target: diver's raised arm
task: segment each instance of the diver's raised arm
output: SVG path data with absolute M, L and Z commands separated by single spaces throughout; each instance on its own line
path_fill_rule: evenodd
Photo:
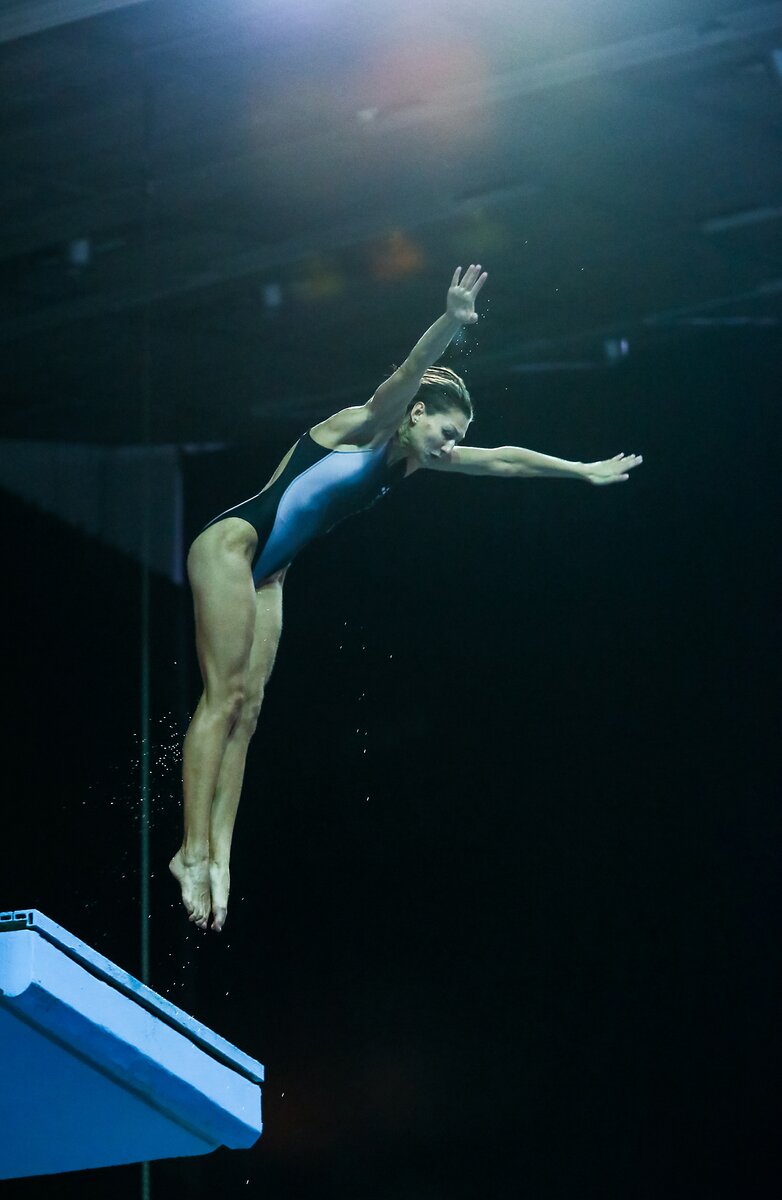
M 480 264 L 469 265 L 463 274 L 459 266 L 454 273 L 447 295 L 446 312 L 424 333 L 400 367 L 381 384 L 364 407 L 373 422 L 395 430 L 420 387 L 424 371 L 436 363 L 461 327 L 475 323 L 478 319 L 474 301 L 487 279 L 487 272 L 482 272 Z
M 419 391 L 425 371 L 436 363 L 461 327 L 476 322 L 475 300 L 487 277 L 479 264 L 469 266 L 463 274 L 460 266 L 455 271 L 447 294 L 446 311 L 421 337 L 400 367 L 379 386 L 366 404 L 340 410 L 313 428 L 311 432 L 318 442 L 331 447 L 347 444 L 364 445 L 378 438 L 390 437 L 398 428 L 410 403 Z
M 630 471 L 642 463 L 642 456 L 621 453 L 609 459 L 591 463 L 573 462 L 517 446 L 490 448 L 457 446 L 449 453 L 425 462 L 426 469 L 507 478 L 527 478 L 542 477 L 579 479 L 597 486 L 626 481 Z

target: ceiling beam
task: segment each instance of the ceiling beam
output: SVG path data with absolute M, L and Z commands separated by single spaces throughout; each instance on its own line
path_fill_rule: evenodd
M 577 83 L 591 78 L 608 76 L 655 63 L 697 58 L 699 67 L 710 57 L 721 58 L 730 47 L 782 30 L 782 1 L 772 2 L 728 13 L 706 23 L 695 20 L 651 34 L 644 35 L 496 75 L 490 79 L 445 90 L 434 99 L 397 110 L 386 117 L 379 111 L 375 121 L 383 128 L 396 128 L 517 97 Z
M 14 0 L 3 5 L 0 14 L 0 43 L 7 43 L 60 26 L 77 22 L 114 10 L 148 2 L 148 0 Z
M 211 287 L 283 267 L 315 255 L 336 251 L 386 235 L 390 229 L 401 228 L 409 230 L 437 223 L 470 210 L 482 199 L 486 204 L 510 195 L 518 201 L 538 195 L 541 188 L 531 181 L 461 200 L 445 194 L 437 204 L 430 197 L 376 212 L 365 218 L 354 218 L 327 228 L 320 227 L 285 241 L 231 254 L 222 254 L 217 261 L 193 268 L 173 266 L 175 260 L 183 261 L 182 245 L 178 242 L 170 261 L 170 269 L 160 272 L 159 247 L 151 250 L 155 258 L 152 287 L 140 282 L 130 283 L 113 291 L 66 300 L 17 317 L 10 317 L 0 322 L 0 345 L 59 326 L 122 311 L 132 310 Z

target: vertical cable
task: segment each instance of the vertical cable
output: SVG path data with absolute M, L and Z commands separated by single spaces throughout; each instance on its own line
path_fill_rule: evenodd
M 140 779 L 141 801 L 140 846 L 140 906 L 141 979 L 148 984 L 150 973 L 149 884 L 150 874 L 150 678 L 151 669 L 150 638 L 152 484 L 151 425 L 151 290 L 151 203 L 152 199 L 151 152 L 152 99 L 149 86 L 144 94 L 144 186 L 142 243 L 142 265 L 146 297 L 141 317 L 141 368 L 140 372 L 141 436 L 143 449 L 142 494 L 141 655 L 140 667 L 141 687 L 140 725 L 141 729 Z
M 141 981 L 148 985 L 150 979 L 150 778 L 151 742 L 150 731 L 151 656 L 150 641 L 151 615 L 151 581 L 152 465 L 151 442 L 152 366 L 151 325 L 152 284 L 151 226 L 153 189 L 152 168 L 152 145 L 153 103 L 151 86 L 146 83 L 143 95 L 143 148 L 142 270 L 145 299 L 141 313 L 140 348 L 140 391 L 142 459 L 142 546 L 140 660 L 140 825 L 139 843 L 140 869 L 140 943 Z M 146 1162 L 141 1165 L 141 1200 L 151 1200 L 150 1163 Z

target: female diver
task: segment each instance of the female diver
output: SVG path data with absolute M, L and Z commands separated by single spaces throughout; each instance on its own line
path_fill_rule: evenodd
M 625 481 L 642 459 L 632 454 L 588 464 L 571 462 L 514 446 L 486 449 L 461 446 L 473 415 L 469 394 L 462 380 L 449 369 L 433 367 L 461 327 L 476 322 L 475 301 L 487 278 L 479 264 L 455 270 L 447 295 L 446 312 L 427 330 L 406 359 L 364 405 L 343 409 L 312 428 L 289 450 L 260 494 L 215 518 L 193 542 L 186 565 L 194 599 L 197 650 L 204 688 L 185 738 L 183 755 L 184 837 L 170 865 L 191 923 L 220 932 L 226 919 L 229 885 L 229 856 L 249 743 L 255 729 L 266 685 L 270 677 L 281 632 L 283 582 L 289 563 L 307 543 L 347 515 L 366 507 L 398 481 L 421 469 L 510 478 L 549 476 L 577 478 L 598 485 Z

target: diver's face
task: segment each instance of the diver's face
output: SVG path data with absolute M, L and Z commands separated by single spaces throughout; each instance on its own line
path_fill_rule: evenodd
M 455 446 L 463 440 L 469 426 L 469 420 L 458 408 L 450 409 L 442 413 L 427 413 L 425 406 L 420 400 L 413 407 L 410 413 L 410 444 L 417 459 L 423 464 L 435 460 L 449 457 Z

